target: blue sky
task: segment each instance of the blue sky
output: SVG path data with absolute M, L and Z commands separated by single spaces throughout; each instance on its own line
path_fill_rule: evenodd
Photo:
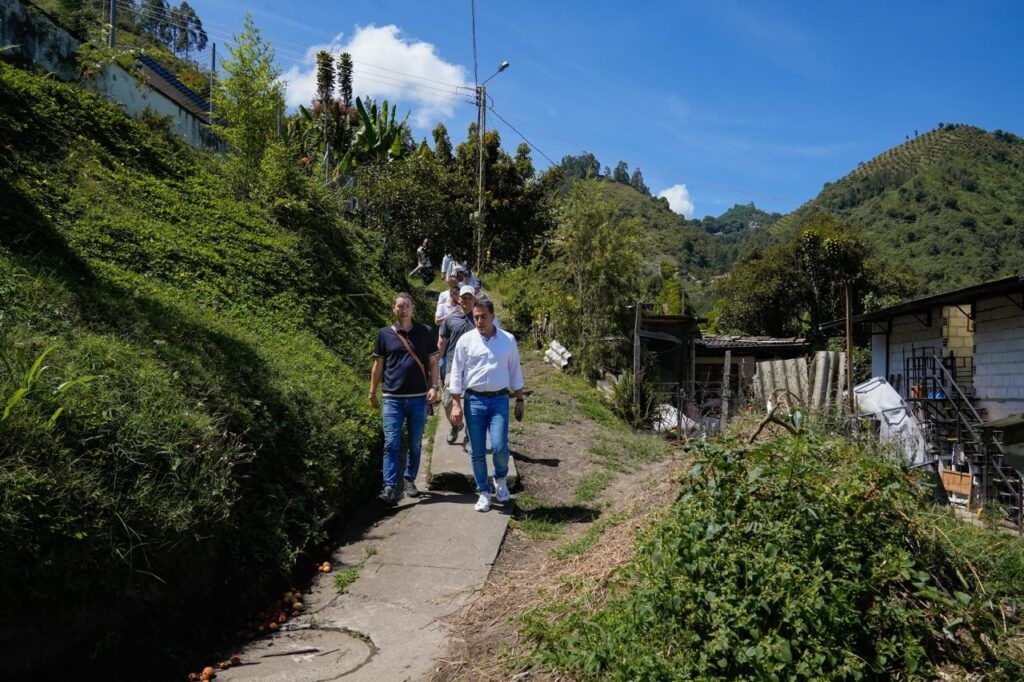
M 1024 133 L 1024 62 L 1020 31 L 1024 23 L 1024 2 L 728 2 L 544 2 L 477 0 L 477 28 L 480 77 L 487 77 L 503 59 L 512 65 L 487 85 L 497 111 L 556 162 L 564 155 L 590 151 L 609 167 L 621 159 L 640 167 L 654 194 L 675 186 L 673 198 L 689 217 L 719 214 L 733 204 L 752 201 L 769 210 L 787 212 L 817 194 L 822 187 L 882 151 L 945 121 Z M 306 53 L 317 46 L 351 49 L 356 63 L 355 92 L 397 98 L 400 110 L 410 110 L 416 137 L 424 137 L 439 119 L 459 142 L 476 111 L 456 86 L 473 84 L 470 0 L 349 0 L 345 2 L 196 0 L 192 3 L 222 51 L 229 27 L 240 27 L 246 9 L 276 47 L 295 102 L 312 89 L 312 69 Z M 517 135 L 490 116 L 509 150 L 520 141 Z M 535 152 L 538 168 L 548 163 Z

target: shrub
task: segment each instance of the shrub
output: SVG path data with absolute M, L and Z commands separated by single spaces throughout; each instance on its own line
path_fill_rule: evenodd
M 971 671 L 986 670 L 994 678 L 1019 679 L 1023 668 L 1003 650 L 1007 635 L 1019 631 L 1016 610 L 1024 591 L 1021 583 L 997 574 L 1000 570 L 1021 573 L 1024 557 L 1021 541 L 965 526 L 949 514 L 934 511 L 915 477 L 854 443 L 810 434 L 747 446 L 705 443 L 695 448 L 696 461 L 666 519 L 641 537 L 634 561 L 624 569 L 606 600 L 591 594 L 531 612 L 525 629 L 538 645 L 536 657 L 543 664 L 588 679 L 926 679 L 940 665 L 956 663 Z M 957 531 L 960 545 L 952 543 L 943 528 Z

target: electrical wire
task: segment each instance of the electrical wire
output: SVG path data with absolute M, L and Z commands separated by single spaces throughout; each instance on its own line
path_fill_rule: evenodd
M 557 165 L 551 158 L 538 147 L 523 135 L 520 131 L 497 112 L 492 106 L 488 106 L 488 110 L 492 112 L 495 116 L 514 132 L 528 145 L 534 150 L 545 158 L 553 166 Z

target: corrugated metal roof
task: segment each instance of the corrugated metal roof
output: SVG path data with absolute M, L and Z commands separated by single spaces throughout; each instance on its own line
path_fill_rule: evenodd
M 724 349 L 793 346 L 807 345 L 807 339 L 800 337 L 744 336 L 740 335 L 704 335 L 696 340 L 696 344 L 709 348 L 720 348 Z
M 852 320 L 855 323 L 873 322 L 897 316 L 920 313 L 939 305 L 960 305 L 973 303 L 980 300 L 1024 292 L 1024 275 L 1016 275 L 964 288 L 912 300 L 870 313 L 855 315 Z M 841 319 L 820 325 L 818 330 L 825 331 L 841 328 L 846 322 Z

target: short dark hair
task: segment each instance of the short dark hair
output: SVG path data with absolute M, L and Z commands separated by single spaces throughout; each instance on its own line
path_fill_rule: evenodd
M 486 308 L 493 316 L 494 312 L 494 308 L 493 303 L 489 298 L 485 297 L 481 297 L 476 299 L 474 303 L 473 308 Z
M 414 304 L 413 298 L 411 294 L 406 292 L 399 292 L 395 295 L 393 303 L 397 302 L 399 299 L 403 299 L 408 300 L 410 304 Z

